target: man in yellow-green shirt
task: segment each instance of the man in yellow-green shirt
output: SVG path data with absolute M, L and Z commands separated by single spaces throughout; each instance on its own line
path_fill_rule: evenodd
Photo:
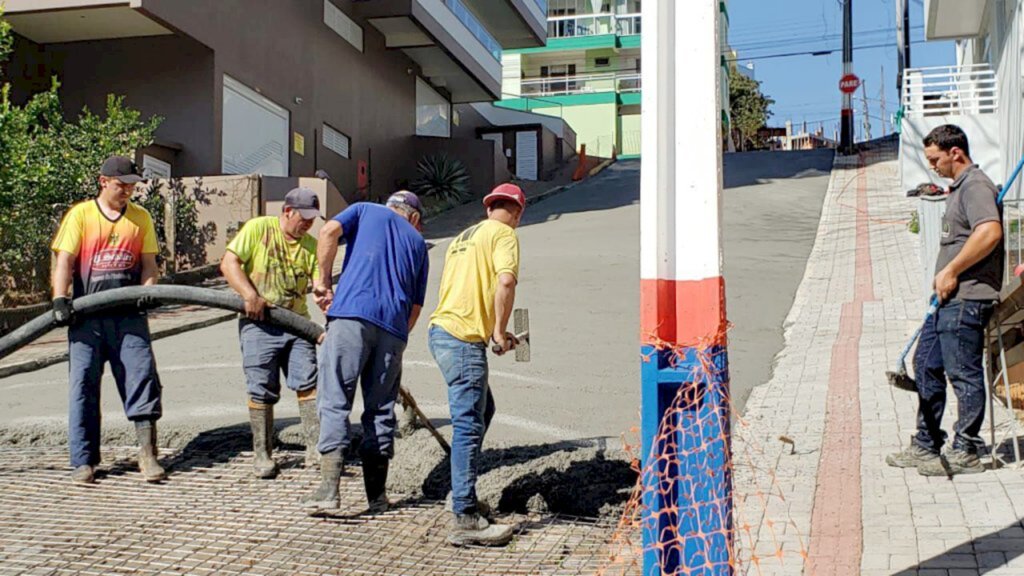
M 254 474 L 260 478 L 273 478 L 279 470 L 272 457 L 273 441 L 273 408 L 280 398 L 280 375 L 284 373 L 287 386 L 297 393 L 300 417 L 306 444 L 306 467 L 317 465 L 319 454 L 316 449 L 319 427 L 316 405 L 317 359 L 314 345 L 264 321 L 267 307 L 282 307 L 309 318 L 306 297 L 309 288 L 318 275 L 316 256 L 316 239 L 308 233 L 316 218 L 320 217 L 319 197 L 309 188 L 295 188 L 286 195 L 283 212 L 280 216 L 257 217 L 247 222 L 229 244 L 220 269 L 230 285 L 245 301 L 245 316 L 239 320 L 239 335 L 249 398 L 248 403 L 253 440 Z
M 453 527 L 447 541 L 453 545 L 506 545 L 512 538 L 512 526 L 489 523 L 482 505 L 477 500 L 475 486 L 482 441 L 495 412 L 494 398 L 489 388 L 487 350 L 489 342 L 494 342 L 498 354 L 502 355 L 515 347 L 516 341 L 506 330 L 514 302 L 519 273 L 519 245 L 515 230 L 519 223 L 526 205 L 525 197 L 519 186 L 503 183 L 484 198 L 488 219 L 465 230 L 453 240 L 446 253 L 438 306 L 430 319 L 429 338 L 430 349 L 447 383 L 453 433 L 451 459 Z

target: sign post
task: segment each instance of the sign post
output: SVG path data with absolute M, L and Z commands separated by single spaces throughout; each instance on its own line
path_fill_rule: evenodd
M 854 136 L 854 114 L 852 106 L 852 95 L 859 86 L 859 78 L 857 85 L 849 91 L 842 87 L 841 81 L 842 101 L 840 136 L 840 150 L 846 154 L 852 153 Z M 857 78 L 852 72 L 853 60 L 852 0 L 843 0 L 844 16 L 843 49 L 843 81 L 850 77 Z

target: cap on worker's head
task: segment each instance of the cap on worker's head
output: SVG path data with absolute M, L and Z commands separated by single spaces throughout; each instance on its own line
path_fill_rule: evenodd
M 321 216 L 319 198 L 313 190 L 303 187 L 298 187 L 291 190 L 286 194 L 283 207 L 295 209 L 303 219 L 310 220 Z
M 524 210 L 526 206 L 526 198 L 521 188 L 514 184 L 508 183 L 503 183 L 493 189 L 491 193 L 484 197 L 483 203 L 488 209 L 495 201 L 502 200 L 510 200 L 516 203 Z
M 417 195 L 407 190 L 401 190 L 392 194 L 388 199 L 386 203 L 387 206 L 392 207 L 406 206 L 422 214 L 422 205 Z
M 127 184 L 133 184 L 141 182 L 145 180 L 139 173 L 136 164 L 127 157 L 114 155 L 106 159 L 102 165 L 100 173 L 103 177 L 115 178 L 121 182 Z

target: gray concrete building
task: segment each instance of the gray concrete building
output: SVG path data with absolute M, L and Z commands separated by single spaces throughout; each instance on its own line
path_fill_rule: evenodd
M 463 160 L 473 175 L 474 188 L 490 186 L 495 179 L 496 154 L 492 141 L 456 138 L 461 120 L 452 105 L 501 99 L 501 49 L 542 46 L 546 39 L 546 0 L 7 0 L 5 16 L 16 34 L 14 52 L 4 71 L 18 101 L 49 86 L 51 76 L 60 79 L 62 103 L 70 116 L 85 107 L 102 112 L 108 94 L 125 95 L 126 104 L 145 114 L 164 117 L 154 146 L 139 152 L 139 162 L 153 174 L 179 176 L 256 173 L 272 176 L 312 176 L 319 168 L 328 172 L 347 201 L 381 197 L 415 174 L 415 165 L 425 152 L 446 152 Z

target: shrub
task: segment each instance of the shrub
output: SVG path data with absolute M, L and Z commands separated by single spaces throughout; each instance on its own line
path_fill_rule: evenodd
M 443 154 L 438 154 L 423 157 L 418 163 L 417 167 L 418 177 L 412 183 L 412 191 L 420 196 L 435 198 L 440 201 L 453 205 L 463 202 L 469 194 L 470 177 L 468 171 L 462 162 Z
M 139 148 L 149 145 L 161 118 L 142 119 L 140 113 L 124 106 L 123 97 L 109 96 L 103 118 L 84 109 L 73 121 L 64 117 L 58 94 L 59 84 L 55 78 L 49 90 L 34 95 L 23 105 L 17 105 L 10 100 L 10 83 L 0 88 L 0 292 L 9 293 L 11 300 L 25 300 L 28 295 L 42 300 L 48 291 L 50 271 L 50 244 L 63 213 L 74 203 L 95 195 L 98 189 L 97 177 L 103 160 L 113 154 L 131 155 Z M 11 48 L 10 24 L 0 19 L 0 63 L 7 61 Z

